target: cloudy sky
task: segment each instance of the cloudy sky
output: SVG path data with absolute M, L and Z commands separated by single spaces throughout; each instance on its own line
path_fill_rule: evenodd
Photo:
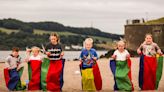
M 7 18 L 15 18 L 24 21 L 28 22 L 35 21 L 33 22 L 44 21 L 53 21 L 61 23 L 65 25 L 65 26 L 82 27 L 92 27 L 90 26 L 100 29 L 101 31 L 120 34 L 124 34 L 124 25 L 126 24 L 126 20 L 129 19 L 133 19 L 140 18 L 138 19 L 144 18 L 147 20 L 154 19 L 162 17 L 164 17 L 164 1 L 162 0 L 0 0 L 0 19 Z

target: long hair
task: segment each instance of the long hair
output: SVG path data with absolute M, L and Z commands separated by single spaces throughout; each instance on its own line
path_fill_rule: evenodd
M 57 39 L 58 44 L 60 41 L 60 39 L 57 33 L 53 32 L 50 34 L 49 40 L 51 36 L 55 36 Z

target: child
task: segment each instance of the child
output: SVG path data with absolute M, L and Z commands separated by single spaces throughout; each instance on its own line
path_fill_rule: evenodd
M 98 57 L 95 49 L 92 48 L 93 41 L 92 38 L 87 38 L 84 43 L 85 46 L 84 47 L 86 48 L 82 49 L 80 57 L 81 64 L 80 67 L 82 75 L 82 89 L 85 91 L 93 90 L 91 91 L 97 90 L 101 90 L 102 86 L 102 81 L 100 73 L 98 66 L 96 62 L 98 59 Z
M 130 58 L 130 54 L 129 53 L 125 48 L 125 42 L 123 41 L 119 41 L 117 44 L 117 50 L 115 50 L 114 55 L 113 53 L 112 58 L 116 60 L 117 61 L 124 61 L 129 58 Z
M 152 35 L 150 34 L 146 34 L 145 36 L 145 40 L 140 46 L 137 50 L 137 53 L 141 55 L 140 59 L 140 63 L 139 78 L 139 85 L 142 90 L 153 90 L 158 88 L 159 80 L 160 82 L 162 72 L 161 72 L 162 70 L 159 70 L 162 69 L 163 68 L 159 68 L 162 65 L 160 64 L 163 58 L 162 57 L 158 58 L 157 59 L 156 54 L 162 54 L 161 50 L 157 44 L 153 42 Z M 163 65 L 163 63 L 161 64 Z M 157 69 L 158 69 L 159 69 L 158 71 Z M 158 73 L 159 72 L 161 73 Z
M 23 65 L 21 61 L 21 57 L 19 55 L 19 48 L 15 47 L 13 47 L 12 50 L 12 54 L 10 54 L 6 59 L 6 63 L 5 61 L 6 68 L 4 70 L 5 77 L 7 88 L 8 86 L 8 89 L 13 91 L 14 90 L 22 90 L 26 88 L 24 87 L 22 87 L 21 84 L 20 80 L 21 74 L 19 74 L 19 70 L 22 74 L 22 71 L 24 70 L 20 69 L 24 66 Z M 8 79 L 7 77 L 8 75 Z
M 140 46 L 137 50 L 137 53 L 140 54 L 142 53 L 147 56 L 155 56 L 158 52 L 158 54 L 162 54 L 161 50 L 157 44 L 153 42 L 152 35 L 150 34 L 146 34 L 145 36 L 145 40 Z M 141 52 L 141 50 L 142 50 L 142 51 Z
M 111 60 L 110 65 L 112 72 L 114 76 L 115 83 L 114 88 L 114 90 L 128 91 L 132 91 L 133 89 L 133 85 L 131 81 L 131 65 L 130 56 L 129 52 L 125 49 L 125 42 L 123 41 L 119 41 L 117 44 L 117 49 L 115 50 L 113 56 L 112 54 L 112 58 L 115 60 Z
M 41 75 L 41 71 L 42 57 L 40 54 L 39 56 L 40 48 L 35 46 L 30 49 L 32 50 L 28 49 L 26 50 L 27 54 L 27 57 L 25 61 L 28 62 L 29 77 L 29 81 L 30 79 L 28 86 L 28 90 L 40 90 L 41 89 L 40 86 L 41 88 L 40 82 L 41 84 L 40 79 Z M 32 55 L 30 57 L 30 51 L 32 51 Z
M 41 85 L 43 89 L 43 90 L 56 91 L 60 91 L 62 90 L 63 82 L 63 77 L 64 61 L 66 60 L 62 59 L 62 58 L 64 54 L 60 44 L 59 43 L 59 38 L 57 34 L 55 33 L 51 33 L 50 38 L 49 36 L 50 42 L 51 43 L 48 43 L 45 49 L 45 52 L 48 57 L 48 59 L 45 58 L 43 63 L 42 64 L 42 70 L 46 69 L 48 71 L 42 71 L 42 75 L 44 75 L 47 77 L 42 76 L 44 77 L 41 76 L 43 80 L 42 79 Z M 46 84 L 47 85 L 42 85 L 42 84 Z
M 49 40 L 50 38 L 50 43 L 48 43 L 45 49 L 46 50 L 46 54 L 49 58 L 49 59 L 53 61 L 54 60 L 58 60 L 62 59 L 63 54 L 64 56 L 64 52 L 63 52 L 60 44 L 59 43 L 59 38 L 57 34 L 55 33 L 51 33 L 50 37 Z

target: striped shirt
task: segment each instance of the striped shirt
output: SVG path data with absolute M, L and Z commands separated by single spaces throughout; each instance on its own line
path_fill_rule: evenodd
M 60 56 L 62 51 L 61 45 L 59 44 L 53 45 L 55 44 L 49 43 L 48 43 L 45 49 L 47 50 L 45 51 L 52 53 L 48 56 L 50 60 L 60 60 Z

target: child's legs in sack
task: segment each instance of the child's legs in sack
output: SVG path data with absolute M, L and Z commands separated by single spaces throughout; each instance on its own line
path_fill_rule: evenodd
M 89 90 L 96 90 L 95 86 L 94 81 L 93 71 L 92 68 L 90 68 L 82 70 L 82 81 L 83 89 L 84 91 Z
M 10 79 L 8 83 L 8 87 L 10 90 L 14 90 L 17 84 L 20 79 L 19 74 L 16 69 L 17 68 L 9 70 L 9 73 Z

